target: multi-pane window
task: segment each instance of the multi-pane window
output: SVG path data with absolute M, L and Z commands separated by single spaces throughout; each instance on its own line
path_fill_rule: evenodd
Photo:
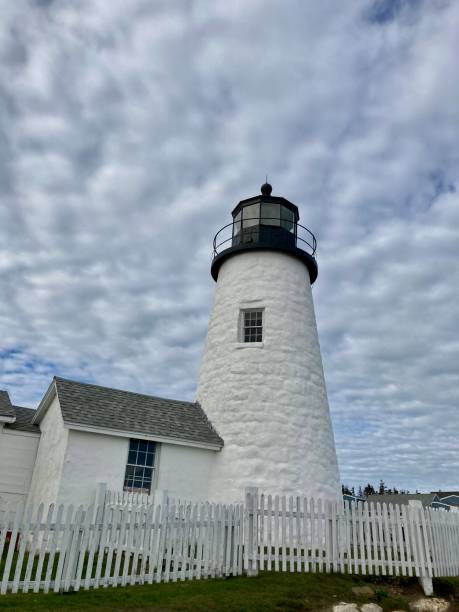
M 131 439 L 130 442 L 124 482 L 124 490 L 132 492 L 150 493 L 154 474 L 155 466 L 156 444 L 154 442 L 143 440 Z
M 246 311 L 242 311 L 242 342 L 261 342 L 263 335 L 263 310 L 248 310 Z

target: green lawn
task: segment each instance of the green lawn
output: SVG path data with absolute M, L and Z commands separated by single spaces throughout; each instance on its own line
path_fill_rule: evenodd
M 203 612 L 207 611 L 230 612 L 311 611 L 318 612 L 339 601 L 358 602 L 377 601 L 385 610 L 408 609 L 407 602 L 416 595 L 420 596 L 421 592 L 416 579 L 384 579 L 356 577 L 337 574 L 323 574 L 269 573 L 265 572 L 254 578 L 241 577 L 217 580 L 206 580 L 143 586 L 109 588 L 66 594 L 24 594 L 0 596 L 0 610 L 21 610 L 65 611 L 92 610 L 102 612 L 130 611 L 137 612 L 150 610 L 159 611 Z M 438 594 L 459 599 L 459 579 L 440 579 L 433 584 Z M 368 584 L 374 589 L 374 597 L 358 597 L 352 593 L 352 586 Z

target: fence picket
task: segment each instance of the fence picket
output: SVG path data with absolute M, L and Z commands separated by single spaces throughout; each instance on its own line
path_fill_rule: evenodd
M 165 562 L 164 581 L 169 583 L 171 568 L 171 563 L 173 544 L 175 521 L 175 517 L 176 507 L 174 501 L 168 509 L 166 516 L 166 533 L 165 544 L 166 548 L 165 555 Z
M 78 558 L 76 565 L 75 583 L 74 590 L 79 591 L 85 558 L 85 553 L 89 546 L 89 543 L 91 531 L 91 524 L 94 520 L 94 510 L 91 506 L 86 513 L 86 515 L 82 524 L 83 533 L 81 534 L 80 541 L 81 545 L 77 549 L 76 554 Z
M 180 503 L 178 507 L 178 511 L 176 519 L 176 533 L 174 550 L 173 559 L 173 569 L 172 578 L 173 582 L 177 582 L 179 575 L 179 568 L 181 564 L 182 558 L 183 531 L 184 515 L 184 505 Z
M 272 495 L 268 495 L 267 502 L 267 570 L 270 571 L 272 570 L 272 524 L 273 516 Z
M 302 567 L 302 554 L 301 519 L 301 504 L 300 497 L 296 496 L 296 503 L 295 531 L 296 551 L 296 571 L 301 573 Z
M 18 505 L 14 514 L 14 518 L 10 538 L 6 560 L 3 570 L 3 579 L 1 583 L 0 592 L 1 594 L 5 594 L 7 591 L 9 580 L 9 576 L 12 562 L 18 534 L 19 525 L 22 518 L 23 512 L 19 505 Z M 8 525 L 5 529 L 8 530 Z
M 316 518 L 316 510 L 315 501 L 312 497 L 309 502 L 310 531 L 311 535 L 311 547 L 310 568 L 311 572 L 315 573 L 316 571 L 318 560 L 318 530 Z
M 54 513 L 54 504 L 50 504 L 48 509 L 46 521 L 41 539 L 41 543 L 39 551 L 39 556 L 35 576 L 35 580 L 33 588 L 33 593 L 38 593 L 40 589 L 42 581 L 42 575 L 44 562 L 49 540 L 49 535 L 51 528 L 52 521 Z
M 217 565 L 218 543 L 218 526 L 220 519 L 220 504 L 215 504 L 214 508 L 215 512 L 214 515 L 214 519 L 212 527 L 212 542 L 211 553 L 212 557 L 211 566 L 211 577 L 215 578 L 217 574 Z M 250 553 L 253 558 L 256 553 L 253 546 L 254 537 L 251 543 L 251 548 Z M 252 561 L 253 564 L 256 561 Z M 255 524 L 255 517 L 254 522 Z M 255 532 L 255 526 L 254 529 Z
M 276 495 L 274 501 L 274 547 L 275 545 L 274 552 L 274 568 L 276 572 L 279 571 L 280 563 L 279 557 L 280 553 L 279 528 L 279 497 L 280 496 Z
M 6 541 L 8 530 L 10 524 L 14 518 L 14 513 L 11 509 L 9 510 L 5 509 L 0 511 L 0 559 L 2 559 L 4 555 L 4 549 L 6 546 Z
M 338 555 L 338 549 L 337 524 L 337 520 L 336 503 L 331 501 L 330 506 L 331 524 L 331 567 L 332 571 L 336 572 L 340 570 L 340 565 Z
M 203 571 L 203 562 L 204 542 L 205 526 L 204 528 L 205 514 L 205 505 L 201 503 L 199 506 L 199 514 L 197 526 L 196 531 L 196 537 L 197 543 L 196 547 L 197 551 L 196 556 L 196 572 L 195 576 L 197 579 L 201 579 Z
M 199 532 L 198 521 L 198 505 L 193 503 L 193 507 L 190 506 L 190 515 L 189 538 L 189 564 L 187 578 L 192 579 L 196 577 L 197 572 L 196 561 L 198 554 L 198 536 Z
M 312 549 L 312 522 L 309 513 L 308 501 L 307 498 L 303 498 L 301 503 L 303 508 L 302 517 L 302 538 L 303 560 L 304 564 L 303 567 L 305 572 L 311 571 L 311 560 L 312 550 L 310 554 L 310 549 Z
M 31 529 L 32 540 L 29 549 L 29 554 L 24 578 L 23 583 L 22 590 L 25 594 L 28 592 L 32 575 L 35 556 L 35 552 L 39 539 L 40 530 L 44 509 L 44 505 L 42 502 L 38 508 L 35 523 L 32 522 Z M 28 539 L 29 529 L 27 529 L 27 534 L 26 539 Z
M 156 582 L 159 583 L 163 579 L 165 568 L 163 569 L 164 562 L 166 553 L 167 539 L 166 540 L 167 532 L 167 527 L 169 508 L 169 503 L 164 500 L 161 510 L 161 522 L 158 526 L 159 530 L 159 536 L 157 553 L 156 562 Z
M 49 552 L 43 589 L 44 593 L 48 593 L 51 585 L 52 573 L 54 567 L 55 557 L 60 536 L 61 529 L 63 528 L 64 505 L 62 504 L 58 507 L 54 525 L 54 529 L 51 534 L 51 540 L 49 548 Z
M 237 531 L 238 535 L 237 546 L 238 553 L 237 554 L 237 572 L 238 576 L 241 576 L 243 571 L 242 556 L 244 545 L 244 519 L 243 521 L 244 513 L 244 508 L 241 503 L 238 506 L 238 524 Z
M 330 523 L 331 517 L 330 500 L 325 500 L 323 505 L 324 529 L 324 547 L 325 557 L 324 561 L 325 565 L 325 571 L 329 574 L 331 567 L 332 546 L 331 541 L 331 527 Z
M 210 543 L 210 532 L 211 512 L 212 506 L 207 502 L 205 505 L 205 521 L 203 537 L 203 576 L 206 580 L 209 575 L 209 565 Z M 246 549 L 243 554 L 247 554 Z M 245 515 L 242 519 L 245 520 Z
M 265 498 L 264 494 L 260 494 L 260 509 L 255 509 L 258 513 L 259 535 L 258 533 L 259 541 L 259 566 L 260 570 L 264 571 L 265 559 L 265 542 L 264 533 L 265 511 Z
M 136 524 L 131 542 L 130 553 L 131 557 L 130 562 L 130 567 L 126 579 L 126 584 L 134 585 L 137 581 L 141 582 L 141 573 L 139 570 L 139 557 L 143 555 L 144 547 L 144 536 L 146 527 L 147 515 L 147 511 L 143 503 L 138 507 L 136 519 Z M 144 503 L 146 495 L 142 494 L 141 498 Z
M 183 532 L 182 555 L 182 562 L 180 578 L 183 582 L 187 578 L 190 571 L 191 570 L 187 568 L 192 568 L 191 553 L 189 550 L 191 547 L 190 534 L 191 524 L 190 526 L 191 512 L 191 504 L 187 504 L 185 509 L 184 520 Z
M 132 513 L 127 508 L 127 506 L 123 506 L 120 510 L 120 515 L 119 530 L 118 528 L 118 524 L 115 525 L 114 534 L 115 534 L 116 550 L 114 553 L 115 560 L 113 572 L 113 576 L 111 582 L 112 586 L 117 586 L 120 581 L 120 573 L 121 563 L 123 556 L 123 552 L 125 549 L 125 543 L 126 533 L 130 521 L 132 517 Z
M 122 505 L 112 509 L 112 521 L 108 533 L 108 549 L 105 568 L 102 578 L 103 587 L 107 588 L 112 582 L 112 570 L 114 575 L 113 560 L 115 556 L 116 560 L 116 547 L 117 545 L 121 547 L 121 539 L 119 538 L 118 529 L 123 519 L 124 513 Z
M 147 508 L 145 513 L 143 535 L 141 549 L 141 555 L 139 575 L 139 583 L 144 584 L 147 577 L 147 564 L 150 553 L 150 543 L 154 533 L 153 527 L 155 507 L 151 503 Z M 131 585 L 135 583 L 131 575 Z M 139 551 L 137 551 L 138 555 Z
M 421 539 L 420 545 L 423 551 L 423 576 L 432 576 L 431 550 L 430 546 L 429 537 L 426 519 L 426 514 L 423 508 L 421 508 L 419 513 L 420 519 L 420 541 Z
M 14 574 L 12 588 L 12 593 L 17 593 L 23 567 L 24 556 L 28 542 L 28 536 L 31 528 L 33 508 L 29 507 L 24 511 L 19 531 L 20 529 L 19 548 L 16 563 L 15 573 Z
M 121 556 L 122 565 L 119 565 L 119 570 L 116 574 L 118 577 L 119 581 L 122 586 L 126 585 L 128 581 L 131 559 L 131 553 L 134 543 L 134 542 L 138 512 L 134 507 L 128 514 L 126 524 L 126 532 L 124 537 L 123 535 L 123 541 L 125 541 L 124 552 L 124 558 Z
M 102 580 L 103 560 L 104 560 L 106 551 L 107 551 L 106 565 L 104 574 L 106 574 L 106 569 L 109 564 L 108 561 L 108 556 L 110 547 L 111 535 L 111 527 L 115 519 L 116 513 L 113 507 L 106 507 L 103 512 L 102 530 L 100 536 L 97 556 L 97 560 L 94 581 L 94 587 L 98 588 Z M 85 583 L 85 588 L 89 588 L 89 583 Z
M 288 547 L 289 553 L 288 557 L 290 572 L 294 572 L 295 554 L 295 545 L 293 533 L 293 497 L 289 495 L 288 502 Z
M 67 554 L 65 555 L 65 559 L 63 571 L 63 591 L 69 591 L 73 584 L 72 585 L 75 575 L 76 565 L 78 558 L 81 541 L 81 533 L 82 525 L 87 513 L 92 513 L 91 510 L 89 512 L 85 512 L 84 507 L 80 505 L 75 516 L 75 521 L 71 528 L 71 532 Z
M 61 539 L 57 541 L 58 555 L 58 560 L 54 584 L 54 592 L 59 592 L 61 583 L 64 564 L 69 539 L 72 526 L 71 521 L 73 517 L 73 505 L 70 505 L 67 510 L 65 521 L 63 527 Z
M 89 536 L 90 540 L 88 544 L 88 557 L 85 578 L 83 582 L 83 586 L 85 590 L 88 590 L 91 584 L 96 549 L 98 545 L 98 540 L 102 535 L 104 507 L 100 504 L 96 509 L 93 524 L 89 524 Z M 99 534 L 99 529 L 101 530 Z
M 420 557 L 419 544 L 417 540 L 416 517 L 417 512 L 417 508 L 409 506 L 407 512 L 409 531 L 410 529 L 410 537 L 412 544 L 412 550 L 414 562 L 415 571 L 415 575 L 420 578 L 421 574 L 421 568 Z
M 451 531 L 450 526 L 449 515 L 445 514 L 444 518 L 445 532 L 446 555 L 447 557 L 447 569 L 448 575 L 452 575 L 453 565 L 453 560 Z
M 347 572 L 348 574 L 352 573 L 351 548 L 351 525 L 350 504 L 349 500 L 344 502 L 343 520 L 346 536 L 346 560 L 347 562 L 345 566 L 342 567 L 347 567 Z
M 281 502 L 282 507 L 281 508 L 281 534 L 282 550 L 281 554 L 282 566 L 282 570 L 283 572 L 287 571 L 287 542 L 286 519 L 287 521 L 286 512 L 287 514 L 286 505 L 286 498 L 287 497 L 283 496 Z
M 151 585 L 155 578 L 155 568 L 158 572 L 157 563 L 157 557 L 160 540 L 160 530 L 161 510 L 161 506 L 157 505 L 155 508 L 152 504 L 151 509 L 151 521 L 150 526 L 147 531 L 147 535 L 145 541 L 144 558 L 142 561 L 142 568 L 146 568 L 141 572 L 145 573 L 144 581 Z
M 414 573 L 413 569 L 414 565 L 411 547 L 412 536 L 410 528 L 408 510 L 408 506 L 403 505 L 399 508 L 401 509 L 402 521 L 404 532 L 405 540 L 407 565 L 408 575 L 412 577 Z
M 393 575 L 392 546 L 391 539 L 391 535 L 388 516 L 387 505 L 386 503 L 383 503 L 381 507 L 382 511 L 382 516 L 384 539 L 384 543 L 385 553 L 387 561 L 387 570 L 389 575 Z

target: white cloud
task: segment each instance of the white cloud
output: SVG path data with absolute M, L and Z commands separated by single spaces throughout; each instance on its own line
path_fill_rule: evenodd
M 0 81 L 4 103 L 0 112 L 0 352 L 0 386 L 8 388 L 15 403 L 35 404 L 55 374 L 172 397 L 192 398 L 213 290 L 209 272 L 212 234 L 229 220 L 229 212 L 237 200 L 255 194 L 267 171 L 275 191 L 299 204 L 302 219 L 319 237 L 319 277 L 314 294 L 342 474 L 349 484 L 380 477 L 395 485 L 422 489 L 458 487 L 459 377 L 458 159 L 459 85 L 457 78 L 459 4 L 443 2 L 310 3 L 240 2 L 156 3 L 118 0 L 109 3 L 15 2 L 4 7 L 0 29 Z

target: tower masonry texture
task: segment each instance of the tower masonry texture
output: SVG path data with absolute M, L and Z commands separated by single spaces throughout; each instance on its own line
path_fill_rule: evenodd
M 236 501 L 242 499 L 245 486 L 256 486 L 265 493 L 337 499 L 340 495 L 339 474 L 322 364 L 311 289 L 310 272 L 304 262 L 287 249 L 276 247 L 274 237 L 273 248 L 266 248 L 266 240 L 259 248 L 251 242 L 247 248 L 227 248 L 228 254 L 219 266 L 213 311 L 210 320 L 198 385 L 197 398 L 215 428 L 224 440 L 224 448 L 216 456 L 210 475 L 209 499 L 220 501 Z M 263 338 L 261 342 L 246 342 L 243 335 L 244 311 L 262 311 Z M 260 210 L 265 205 L 261 197 Z

